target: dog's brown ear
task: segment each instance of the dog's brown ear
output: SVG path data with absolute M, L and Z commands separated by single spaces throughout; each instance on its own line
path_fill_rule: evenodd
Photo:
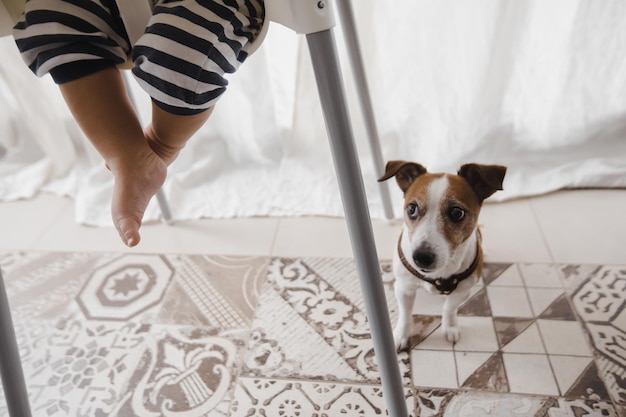
M 394 176 L 401 190 L 405 192 L 416 178 L 427 172 L 426 168 L 419 164 L 412 162 L 395 160 L 387 162 L 384 175 L 377 180 L 380 182 L 384 181 Z
M 458 175 L 465 179 L 469 184 L 481 201 L 486 199 L 497 191 L 503 189 L 502 186 L 507 168 L 499 165 L 487 165 L 473 164 L 464 164 L 458 171 Z

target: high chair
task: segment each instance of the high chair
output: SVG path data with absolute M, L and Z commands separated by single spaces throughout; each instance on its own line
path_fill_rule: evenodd
M 267 31 L 270 21 L 281 24 L 306 37 L 317 84 L 342 199 L 347 224 L 373 342 L 389 416 L 394 417 L 406 417 L 408 413 L 391 327 L 362 176 L 348 111 L 347 103 L 333 30 L 335 24 L 332 0 L 265 0 L 266 15 L 265 24 L 255 43 L 260 44 Z M 350 0 L 336 0 L 342 21 L 366 126 L 366 130 L 377 173 L 382 175 L 383 163 L 356 33 Z M 152 0 L 117 0 L 132 45 L 141 36 L 151 13 Z M 4 344 L 14 344 L 5 328 L 0 328 L 1 370 L 4 378 L 6 363 L 9 370 L 22 372 L 16 352 L 5 350 Z M 21 383 L 17 389 L 7 392 L 7 402 L 12 395 L 9 411 L 11 416 L 30 417 L 25 386 Z M 0 36 L 10 34 L 10 30 L 1 27 L 8 13 L 13 22 L 19 15 L 15 10 L 23 7 L 23 0 L 1 0 L 12 12 L 3 11 L 0 2 Z M 381 191 L 387 219 L 393 218 L 388 189 L 382 186 Z M 0 297 L 0 323 L 10 323 L 6 298 Z M 164 195 L 160 193 L 157 197 L 163 209 L 168 210 Z

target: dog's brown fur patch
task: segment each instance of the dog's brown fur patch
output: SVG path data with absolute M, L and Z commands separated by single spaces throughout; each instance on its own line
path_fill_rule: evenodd
M 440 211 L 437 215 L 437 226 L 439 230 L 450 244 L 452 251 L 466 241 L 475 229 L 478 219 L 481 203 L 470 186 L 464 179 L 457 176 L 439 173 L 435 174 L 428 173 L 418 177 L 405 192 L 405 221 L 411 235 L 425 217 L 430 206 L 435 207 Z M 448 182 L 448 190 L 435 205 L 430 204 L 428 188 L 434 180 L 445 176 Z M 455 206 L 465 210 L 465 218 L 460 222 L 455 222 L 450 219 L 449 214 L 450 209 Z M 415 220 L 408 218 L 407 209 L 410 203 L 417 203 L 420 215 Z
M 436 174 L 426 173 L 415 179 L 406 190 L 404 194 L 405 200 L 404 208 L 405 224 L 407 224 L 409 230 L 409 234 L 412 235 L 415 229 L 425 217 L 430 202 L 429 199 L 428 188 L 433 181 L 444 176 L 444 174 Z M 417 203 L 419 211 L 419 215 L 417 219 L 414 220 L 409 218 L 407 212 L 408 206 L 412 203 Z
M 443 198 L 446 201 L 441 201 L 440 205 L 442 212 L 440 218 L 442 221 L 440 225 L 442 233 L 451 244 L 452 249 L 456 249 L 460 245 L 474 232 L 478 220 L 481 204 L 474 192 L 464 179 L 457 176 L 447 175 L 448 183 L 448 191 Z M 465 211 L 465 216 L 461 222 L 456 223 L 450 219 L 448 214 L 450 209 L 455 206 L 459 207 Z

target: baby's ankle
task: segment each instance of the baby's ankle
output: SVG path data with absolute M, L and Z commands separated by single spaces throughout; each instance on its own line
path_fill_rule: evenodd
M 160 157 L 168 166 L 175 160 L 180 152 L 184 146 L 184 144 L 181 146 L 175 146 L 169 143 L 158 136 L 150 124 L 146 129 L 144 133 L 147 143 L 154 153 Z
M 135 172 L 139 170 L 142 170 L 148 167 L 153 168 L 163 163 L 155 152 L 149 146 L 144 146 L 137 149 L 125 149 L 115 156 L 110 158 L 105 161 L 108 168 L 112 171 L 114 175 L 121 174 L 128 172 Z

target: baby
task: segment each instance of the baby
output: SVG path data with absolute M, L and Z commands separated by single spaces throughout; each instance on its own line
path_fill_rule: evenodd
M 227 85 L 224 74 L 234 72 L 248 55 L 247 50 L 263 26 L 264 12 L 263 0 L 162 0 L 157 3 L 145 32 L 132 49 L 115 0 L 31 0 L 26 2 L 25 14 L 15 27 L 13 34 L 24 61 L 38 77 L 50 73 L 78 124 L 105 161 L 115 180 L 111 209 L 113 222 L 124 243 L 131 247 L 140 243 L 139 231 L 146 206 L 165 181 L 167 170 L 187 141 L 206 121 Z M 137 115 L 129 99 L 117 65 L 125 62 L 131 53 L 135 78 L 152 99 L 152 122 L 143 130 Z

